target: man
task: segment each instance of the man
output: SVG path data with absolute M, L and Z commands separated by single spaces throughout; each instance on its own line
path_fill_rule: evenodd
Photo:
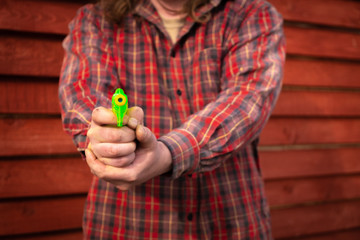
M 202 0 L 198 1 L 176 0 L 154 0 L 132 1 L 110 0 L 82 7 L 70 25 L 70 33 L 64 41 L 65 55 L 60 82 L 59 93 L 65 130 L 73 136 L 75 143 L 95 176 L 86 203 L 83 228 L 85 239 L 271 239 L 270 218 L 259 167 L 257 149 L 258 137 L 270 115 L 280 91 L 284 53 L 284 43 L 281 17 L 272 6 L 262 0 Z M 116 117 L 111 111 L 111 96 L 117 87 L 123 88 L 128 97 L 130 108 L 124 120 L 125 127 L 116 128 Z

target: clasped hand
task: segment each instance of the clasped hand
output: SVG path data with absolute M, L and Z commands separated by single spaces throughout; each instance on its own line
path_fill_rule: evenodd
M 124 126 L 120 128 L 116 127 L 116 117 L 110 109 L 100 107 L 93 110 L 91 124 L 87 134 L 90 142 L 88 147 L 85 152 L 87 163 L 94 175 L 104 180 L 113 184 L 120 190 L 127 190 L 150 179 L 167 172 L 171 169 L 171 155 L 169 150 L 162 142 L 158 141 L 153 133 L 146 127 L 142 124 L 144 115 L 143 110 L 138 107 L 130 108 L 124 118 L 123 122 Z

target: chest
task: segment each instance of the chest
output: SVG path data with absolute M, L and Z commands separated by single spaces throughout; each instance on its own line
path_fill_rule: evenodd
M 140 27 L 136 26 L 130 29 L 118 30 L 114 36 L 114 52 L 120 86 L 125 89 L 129 99 L 129 105 L 135 105 L 140 106 L 144 109 L 148 124 L 153 124 L 153 128 L 158 128 L 156 123 L 161 119 L 168 123 L 161 124 L 170 130 L 185 121 L 188 116 L 204 108 L 209 102 L 214 101 L 221 90 L 222 72 L 222 60 L 224 53 L 221 34 L 215 29 L 211 30 L 205 26 L 194 25 L 177 43 L 173 45 L 167 35 L 153 25 L 144 24 Z

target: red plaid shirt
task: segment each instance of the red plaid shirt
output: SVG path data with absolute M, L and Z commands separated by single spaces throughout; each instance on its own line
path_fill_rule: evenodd
M 127 192 L 121 192 L 105 181 L 94 178 L 88 195 L 84 216 L 84 238 L 100 239 L 271 239 L 270 217 L 257 157 L 257 139 L 271 113 L 280 90 L 284 55 L 284 43 L 281 17 L 272 6 L 262 0 L 250 1 L 243 0 L 227 1 L 213 0 L 196 11 L 199 16 L 210 13 L 212 18 L 206 23 L 195 23 L 189 16 L 179 34 L 177 42 L 173 44 L 150 0 L 144 0 L 134 13 L 127 16 L 121 28 L 106 21 L 97 5 L 85 5 L 70 24 L 70 32 L 63 44 L 66 52 L 61 75 L 59 90 L 64 128 L 72 136 L 79 150 L 83 151 L 87 145 L 86 134 L 92 111 L 97 106 L 111 107 L 110 97 L 117 87 L 124 89 L 129 99 L 129 106 L 141 106 L 145 113 L 144 124 L 152 130 L 159 140 L 165 143 L 172 153 L 173 163 L 172 173 L 157 177 Z

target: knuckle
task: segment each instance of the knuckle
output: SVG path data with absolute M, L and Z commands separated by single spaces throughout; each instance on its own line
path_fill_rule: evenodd
M 92 119 L 95 119 L 96 120 L 98 116 L 100 111 L 101 111 L 100 108 L 101 107 L 99 107 L 95 108 L 92 112 Z
M 129 171 L 128 173 L 127 180 L 129 183 L 133 183 L 136 182 L 138 175 L 137 173 L 133 171 Z
M 95 174 L 96 176 L 97 177 L 101 179 L 104 179 L 104 175 L 101 173 L 97 173 Z
M 112 145 L 108 145 L 106 150 L 106 154 L 109 156 L 116 156 L 118 154 L 118 150 L 116 146 L 111 144 Z
M 120 184 L 115 187 L 117 188 L 121 191 L 126 191 L 130 190 L 131 186 L 130 184 Z
M 102 179 L 105 178 L 104 172 L 102 171 L 97 170 L 99 169 L 93 169 L 94 173 L 97 177 Z
M 136 143 L 134 142 L 132 142 L 128 144 L 128 152 L 133 153 L 136 149 Z
M 135 140 L 136 136 L 135 135 L 135 131 L 132 129 L 128 127 L 124 127 L 119 129 L 119 133 L 120 135 L 118 140 L 120 141 L 118 142 L 127 142 Z
M 101 172 L 96 170 L 97 169 L 91 168 L 91 173 L 94 175 L 99 178 L 103 178 L 103 176 Z
M 117 138 L 117 132 L 112 129 L 107 129 L 107 131 L 105 133 L 105 138 L 107 141 L 114 142 L 116 139 L 117 141 L 118 136 Z
M 128 155 L 128 161 L 130 165 L 133 161 L 134 161 L 136 156 L 134 151 L 133 153 L 132 151 L 132 153 Z
M 94 128 L 90 128 L 87 132 L 87 136 L 88 138 L 92 138 L 94 135 Z
M 100 157 L 98 160 L 104 164 L 106 165 L 110 165 L 110 159 L 104 157 Z

